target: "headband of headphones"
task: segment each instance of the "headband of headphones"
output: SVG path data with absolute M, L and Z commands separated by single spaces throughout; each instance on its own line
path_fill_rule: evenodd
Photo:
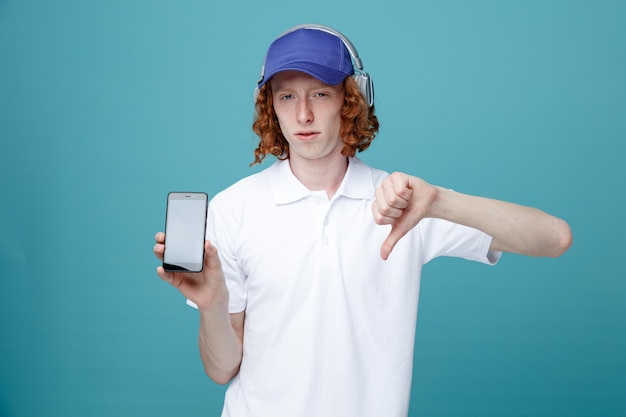
M 351 72 L 355 72 L 352 76 L 356 82 L 363 96 L 366 100 L 369 107 L 373 106 L 374 100 L 374 92 L 372 79 L 364 70 L 361 60 L 356 49 L 349 39 L 338 31 L 330 27 L 317 24 L 303 24 L 291 28 L 282 33 L 276 40 L 298 30 L 303 29 L 319 30 L 330 34 L 340 39 L 347 50 L 351 59 L 353 68 Z M 261 71 L 260 78 L 255 89 L 255 99 L 258 94 L 260 86 L 264 83 L 265 77 L 265 69 L 268 58 L 266 54 Z

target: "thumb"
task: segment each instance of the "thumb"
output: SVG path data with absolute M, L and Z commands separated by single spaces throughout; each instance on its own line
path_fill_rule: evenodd
M 389 234 L 383 243 L 381 247 L 381 252 L 380 252 L 382 260 L 387 260 L 391 252 L 394 248 L 398 241 L 404 236 L 405 236 L 409 229 L 402 228 L 400 224 L 394 224 Z
M 221 263 L 219 258 L 217 249 L 210 241 L 206 240 L 205 243 L 205 253 L 204 264 L 207 268 L 212 269 L 217 269 L 221 268 Z

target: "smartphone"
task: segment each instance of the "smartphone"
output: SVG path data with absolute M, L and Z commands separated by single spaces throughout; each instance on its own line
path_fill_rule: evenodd
M 172 272 L 202 272 L 204 261 L 204 248 L 208 199 L 208 194 L 201 192 L 169 192 L 167 198 L 165 233 L 165 247 L 163 263 L 164 270 Z

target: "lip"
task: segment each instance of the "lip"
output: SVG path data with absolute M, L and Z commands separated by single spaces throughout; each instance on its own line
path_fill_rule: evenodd
M 294 136 L 303 141 L 310 141 L 316 138 L 319 134 L 319 132 L 313 131 L 299 131 L 294 134 Z

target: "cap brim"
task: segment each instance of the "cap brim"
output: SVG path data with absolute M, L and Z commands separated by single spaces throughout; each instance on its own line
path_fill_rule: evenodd
M 273 69 L 265 74 L 261 83 L 259 83 L 259 88 L 265 84 L 275 75 L 281 72 L 290 70 L 302 72 L 314 77 L 328 85 L 339 85 L 347 76 L 351 75 L 335 69 L 311 62 L 293 62 L 282 65 L 278 68 Z

